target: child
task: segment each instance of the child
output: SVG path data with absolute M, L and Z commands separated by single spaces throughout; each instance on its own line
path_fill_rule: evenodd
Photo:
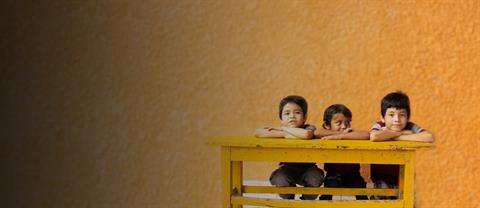
M 362 139 L 367 140 L 370 134 L 366 131 L 361 131 L 350 129 L 350 123 L 352 119 L 352 113 L 347 107 L 341 104 L 335 104 L 328 107 L 324 112 L 323 125 L 323 130 L 318 129 L 314 132 L 315 136 L 322 139 Z M 327 171 L 327 175 L 323 185 L 326 187 L 359 188 L 366 188 L 366 183 L 360 174 L 360 164 L 348 164 L 326 163 L 323 170 Z M 332 195 L 321 195 L 319 200 L 332 200 Z M 368 200 L 367 196 L 361 195 L 357 195 L 356 200 Z
M 375 142 L 380 141 L 410 141 L 431 142 L 435 141 L 432 133 L 409 121 L 410 117 L 410 108 L 409 97 L 403 92 L 398 91 L 389 94 L 384 97 L 381 102 L 381 120 L 373 125 L 370 131 L 370 140 Z M 393 165 L 371 164 L 371 178 L 374 183 L 375 188 L 394 188 L 398 187 L 399 169 L 399 165 Z M 373 198 L 382 199 L 386 199 L 387 197 L 377 196 L 373 196 Z M 391 199 L 396 199 L 396 197 L 389 197 Z
M 281 120 L 281 127 L 268 127 L 257 129 L 255 133 L 255 137 L 277 137 L 290 138 L 311 139 L 316 128 L 312 125 L 305 124 L 308 107 L 306 100 L 300 96 L 291 95 L 282 99 L 279 106 L 279 116 Z M 307 187 L 318 187 L 322 184 L 324 175 L 323 171 L 317 167 L 315 163 L 287 163 L 281 162 L 280 167 L 273 172 L 270 177 L 270 184 L 281 187 L 293 187 L 297 184 Z M 319 195 L 308 195 L 304 194 L 299 198 L 303 200 L 314 200 Z M 293 194 L 280 194 L 280 197 L 284 199 L 294 199 L 295 195 Z

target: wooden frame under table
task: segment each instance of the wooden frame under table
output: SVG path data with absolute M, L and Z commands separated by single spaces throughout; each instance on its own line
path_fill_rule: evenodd
M 221 146 L 221 159 L 223 207 L 241 207 L 241 205 L 251 205 L 273 207 L 326 207 L 331 208 L 342 207 L 373 208 L 377 207 L 388 208 L 398 207 L 413 208 L 414 204 L 414 169 L 415 149 L 434 146 L 430 143 L 412 142 L 401 141 L 373 142 L 366 140 L 307 140 L 275 138 L 257 138 L 249 136 L 242 137 L 215 137 L 208 140 L 208 144 Z M 252 186 L 243 186 L 243 161 L 271 161 L 296 162 L 343 163 L 382 164 L 396 164 L 400 165 L 399 189 L 347 188 L 323 188 Z M 398 196 L 398 200 L 366 200 L 344 201 L 325 201 L 315 200 L 309 201 L 255 198 L 251 197 L 244 197 L 242 193 L 284 193 L 309 194 L 356 195 L 369 195 Z

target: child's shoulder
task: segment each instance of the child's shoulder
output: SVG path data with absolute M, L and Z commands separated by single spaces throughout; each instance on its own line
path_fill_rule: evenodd
M 311 124 L 305 124 L 300 127 L 301 128 L 308 130 L 315 131 L 317 129 L 316 126 L 315 126 Z
M 384 126 L 385 128 L 385 122 L 381 121 L 378 121 L 376 122 L 372 125 L 371 130 L 381 130 Z
M 413 122 L 411 122 L 409 121 L 406 126 L 405 129 L 406 130 L 410 130 L 415 133 L 418 133 L 424 131 L 424 129 L 418 125 Z

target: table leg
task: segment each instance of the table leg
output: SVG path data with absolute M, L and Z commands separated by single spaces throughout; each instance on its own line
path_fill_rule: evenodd
M 230 147 L 222 147 L 221 150 L 221 163 L 222 183 L 222 207 L 227 208 L 231 208 L 232 185 L 231 180 L 232 176 L 231 171 L 232 168 L 231 163 Z
M 232 161 L 232 194 L 236 196 L 242 196 L 243 190 L 242 191 L 243 177 L 243 162 L 241 161 Z M 233 205 L 234 208 L 240 208 L 243 206 L 241 205 Z
M 410 151 L 406 154 L 408 154 L 408 161 L 406 161 L 404 168 L 404 195 L 403 193 L 404 199 L 403 197 L 404 203 L 404 207 L 407 208 L 413 208 L 414 206 L 414 165 L 415 153 L 414 151 Z
M 397 199 L 403 199 L 404 197 L 403 193 L 404 194 L 405 172 L 405 165 L 399 165 L 399 171 L 398 188 L 399 192 L 397 197 L 399 198 Z

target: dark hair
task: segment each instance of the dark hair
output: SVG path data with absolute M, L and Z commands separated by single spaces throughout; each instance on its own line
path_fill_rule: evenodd
M 405 109 L 407 112 L 407 117 L 409 120 L 410 116 L 410 106 L 409 97 L 404 93 L 400 91 L 396 91 L 386 95 L 382 100 L 381 103 L 381 113 L 382 117 L 384 117 L 388 108 Z
M 327 126 L 330 126 L 331 121 L 334 115 L 338 113 L 341 113 L 346 117 L 350 119 L 352 119 L 352 114 L 350 110 L 344 105 L 340 104 L 335 104 L 330 106 L 324 111 L 323 124 L 322 126 L 325 130 Z
M 295 95 L 291 95 L 284 98 L 280 101 L 279 108 L 279 118 L 281 119 L 284 106 L 289 103 L 294 103 L 296 104 L 302 109 L 304 117 L 306 118 L 308 109 L 308 105 L 306 101 L 303 97 Z

